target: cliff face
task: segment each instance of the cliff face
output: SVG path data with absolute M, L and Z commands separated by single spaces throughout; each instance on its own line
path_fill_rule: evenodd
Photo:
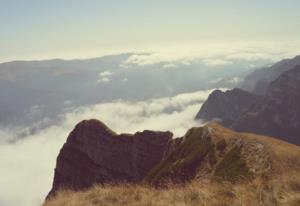
M 126 185 L 109 185 L 90 188 L 86 191 L 76 192 L 63 192 L 47 201 L 43 206 L 63 206 L 67 205 L 78 206 L 113 206 L 120 205 L 124 206 L 143 205 L 161 206 L 166 205 L 200 205 L 213 206 L 220 205 L 241 206 L 265 205 L 288 206 L 299 206 L 300 164 L 300 147 L 272 138 L 246 133 L 238 133 L 227 129 L 215 124 L 209 124 L 204 127 L 190 129 L 183 138 L 178 138 L 167 156 L 146 175 L 145 181 L 161 184 L 166 180 L 168 185 L 170 180 L 181 183 L 177 186 L 157 188 L 142 184 Z M 182 184 L 181 180 L 188 180 Z
M 86 120 L 79 123 L 70 134 L 66 142 L 60 152 L 57 161 L 52 189 L 49 194 L 48 197 L 54 194 L 58 189 L 66 187 L 77 190 L 86 188 L 95 184 L 129 182 L 136 182 L 142 180 L 148 171 L 155 165 L 163 159 L 170 146 L 173 134 L 169 132 L 160 132 L 148 131 L 138 132 L 132 135 L 128 134 L 122 134 L 118 135 L 112 131 L 101 122 L 97 120 Z
M 205 102 L 196 116 L 196 119 L 202 119 L 207 121 L 217 119 L 221 122 L 221 124 L 225 126 L 229 126 L 233 124 L 235 120 L 239 117 L 239 115 L 246 111 L 260 99 L 260 96 L 255 95 L 237 88 L 235 89 L 224 92 L 217 90 L 213 91 L 209 96 L 206 102 Z
M 264 98 L 255 105 L 255 107 L 250 108 L 247 112 L 241 115 L 233 125 L 233 128 L 239 131 L 253 132 L 263 134 L 280 138 L 293 143 L 300 144 L 300 137 L 299 139 L 300 130 L 300 66 L 295 67 L 295 68 L 284 73 L 277 79 L 271 83 Z
M 300 137 L 299 139 L 300 127 L 300 66 L 296 66 L 295 68 L 285 72 L 274 81 L 270 83 L 267 91 L 264 96 L 258 96 L 238 89 L 234 89 L 226 92 L 214 91 L 203 105 L 196 118 L 203 119 L 209 121 L 216 119 L 220 119 L 221 124 L 225 126 L 230 127 L 238 131 L 256 133 L 276 137 L 295 144 L 300 144 Z
M 235 182 L 245 179 L 255 177 L 269 171 L 270 167 L 269 155 L 265 153 L 263 144 L 253 140 L 249 140 L 238 135 L 215 124 L 197 128 L 190 128 L 183 138 L 172 139 L 172 133 L 168 132 L 157 132 L 149 131 L 139 132 L 132 135 L 125 134 L 117 135 L 98 120 L 90 120 L 79 123 L 71 133 L 59 154 L 55 171 L 55 175 L 53 183 L 53 187 L 48 196 L 51 197 L 60 189 L 65 188 L 76 190 L 86 189 L 95 184 L 114 183 L 138 183 L 145 181 L 151 184 L 162 185 L 171 181 L 175 183 L 180 183 L 187 182 L 196 178 L 225 180 Z

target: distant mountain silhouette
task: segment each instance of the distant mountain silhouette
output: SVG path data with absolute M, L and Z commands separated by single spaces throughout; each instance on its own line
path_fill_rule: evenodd
M 247 111 L 249 107 L 256 103 L 261 97 L 257 95 L 251 93 L 237 88 L 223 92 L 219 90 L 216 90 L 211 93 L 208 98 L 205 102 L 196 116 L 196 119 L 209 120 L 215 120 L 220 121 L 223 126 L 229 126 L 233 124 L 235 120 L 239 117 L 239 115 Z
M 283 139 L 292 143 L 300 144 L 300 136 L 299 138 L 300 130 L 300 66 L 296 66 L 295 68 L 285 72 L 281 75 L 275 81 L 271 82 L 263 99 L 257 102 L 253 107 L 249 108 L 247 112 L 243 113 L 232 126 L 235 130 L 264 134 Z
M 224 69 L 212 69 L 212 67 L 199 61 L 188 64 L 177 63 L 176 68 L 169 67 L 165 67 L 166 62 L 162 62 L 146 65 L 141 65 L 135 64 L 125 65 L 129 58 L 141 55 L 146 57 L 152 54 L 140 53 L 123 53 L 125 54 L 110 55 L 97 58 L 65 60 L 60 59 L 33 61 L 14 61 L 0 64 L 0 125 L 26 126 L 30 126 L 47 118 L 50 125 L 57 122 L 57 117 L 63 113 L 66 108 L 73 108 L 105 102 L 123 99 L 124 100 L 137 101 L 160 97 L 173 96 L 182 93 L 192 92 L 215 88 L 231 88 L 238 83 L 229 80 L 240 75 L 243 71 L 247 62 L 227 65 Z M 214 81 L 219 78 L 223 79 L 220 81 Z M 32 112 L 33 108 L 39 108 Z
M 197 118 L 211 121 L 209 120 L 219 119 L 221 124 L 228 126 L 238 131 L 255 133 L 267 135 L 279 138 L 292 143 L 299 144 L 300 146 L 300 139 L 299 137 L 300 131 L 300 66 L 299 65 L 294 68 L 284 72 L 275 80 L 269 83 L 266 93 L 261 97 L 251 93 L 236 89 L 226 92 L 214 91 L 203 105 L 196 117 Z M 285 68 L 277 70 L 285 70 Z
M 254 71 L 245 77 L 244 81 L 239 85 L 237 86 L 240 88 L 260 95 L 265 94 L 270 83 L 279 77 L 282 73 L 291 69 L 298 65 L 300 65 L 300 55 L 298 56 L 297 56 L 292 59 L 286 59 L 279 62 L 271 66 L 266 68 L 258 69 Z

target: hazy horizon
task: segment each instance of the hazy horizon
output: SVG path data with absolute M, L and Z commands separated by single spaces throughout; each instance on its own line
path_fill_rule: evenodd
M 299 49 L 299 39 L 300 31 L 299 27 L 300 15 L 297 9 L 300 7 L 300 2 L 290 0 L 284 1 L 276 0 L 258 1 L 247 1 L 243 0 L 222 2 L 218 1 L 153 1 L 149 2 L 129 0 L 120 2 L 116 1 L 98 1 L 92 0 L 85 2 L 76 1 L 71 3 L 67 0 L 59 1 L 39 1 L 35 0 L 23 1 L 10 1 L 0 0 L 1 45 L 0 52 L 0 62 L 4 62 L 16 60 L 65 58 L 71 59 L 96 57 L 111 54 L 130 52 L 157 52 L 161 51 L 170 52 L 186 51 L 202 52 L 214 45 L 218 50 L 238 44 L 243 45 L 247 44 L 251 47 L 262 47 L 261 44 L 272 46 L 278 53 L 282 48 L 293 47 Z

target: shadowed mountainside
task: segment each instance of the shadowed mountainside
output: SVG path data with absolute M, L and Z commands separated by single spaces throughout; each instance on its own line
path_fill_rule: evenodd
M 272 82 L 271 82 L 266 94 L 262 100 L 257 102 L 257 104 L 239 117 L 232 127 L 239 131 L 243 131 L 264 134 L 280 138 L 295 144 L 300 144 L 300 106 L 300 66 L 298 66 L 282 74 L 279 78 Z
M 156 132 L 146 130 L 142 132 L 138 132 L 133 135 L 127 134 L 123 134 L 117 135 L 101 122 L 97 120 L 81 121 L 70 134 L 66 142 L 61 150 L 57 159 L 57 163 L 54 176 L 53 187 L 49 195 L 53 195 L 60 188 L 84 189 L 96 184 L 112 183 L 131 182 L 136 182 L 141 181 L 148 171 L 162 159 L 166 153 L 170 144 L 173 134 L 169 132 Z
M 238 87 L 247 91 L 252 92 L 255 94 L 262 95 L 266 93 L 270 83 L 275 80 L 283 73 L 293 68 L 298 65 L 300 65 L 300 55 L 290 59 L 285 59 L 276 63 L 272 66 L 260 69 L 258 69 L 254 71 L 245 77 L 244 81 L 239 84 Z
M 236 133 L 217 124 L 210 124 L 203 127 L 190 129 L 183 138 L 174 139 L 160 162 L 146 173 L 141 184 L 126 184 L 122 183 L 116 184 L 112 181 L 113 185 L 108 184 L 95 186 L 83 191 L 60 190 L 56 194 L 46 201 L 45 206 L 54 206 L 71 205 L 75 206 L 92 205 L 98 206 L 103 205 L 207 205 L 232 205 L 236 206 L 241 204 L 246 206 L 255 205 L 296 205 L 300 200 L 298 185 L 300 181 L 297 175 L 300 171 L 300 147 L 268 137 L 245 133 Z M 163 183 L 167 181 L 163 188 L 150 186 Z M 84 162 L 72 162 L 75 164 L 84 166 Z M 153 149 L 158 150 L 153 147 L 147 154 L 153 153 Z M 99 149 L 100 160 L 103 152 Z M 86 141 L 89 137 L 80 137 Z M 82 174 L 82 178 L 90 177 Z M 85 121 L 85 124 L 90 124 L 90 121 Z M 103 138 L 96 141 L 102 142 Z M 115 138 L 114 135 L 107 138 Z
M 300 130 L 300 92 L 300 66 L 297 66 L 292 69 L 287 71 L 280 75 L 277 79 L 270 83 L 265 95 L 261 97 L 244 91 L 235 89 L 230 91 L 225 92 L 216 91 L 211 94 L 206 102 L 204 103 L 196 117 L 197 118 L 209 121 L 216 119 L 220 119 L 221 125 L 228 126 L 238 131 L 250 132 L 267 135 L 279 138 L 292 143 L 300 144 L 300 140 L 299 136 Z M 233 93 L 237 94 L 239 98 L 232 96 Z M 216 92 L 219 95 L 215 95 Z
M 216 90 L 211 93 L 208 98 L 202 106 L 200 110 L 196 115 L 196 119 L 201 119 L 206 121 L 211 120 L 219 120 L 223 126 L 229 126 L 233 124 L 235 120 L 239 117 L 239 115 L 245 112 L 262 97 L 251 93 L 237 88 L 234 89 L 223 92 L 219 90 Z

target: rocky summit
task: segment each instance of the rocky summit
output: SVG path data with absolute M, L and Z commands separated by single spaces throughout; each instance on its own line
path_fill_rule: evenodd
M 80 206 L 93 205 L 158 205 L 172 205 L 176 202 L 180 205 L 241 205 L 241 200 L 245 206 L 262 205 L 279 205 L 286 206 L 299 205 L 299 195 L 300 147 L 280 140 L 264 136 L 247 133 L 239 133 L 225 128 L 215 123 L 208 124 L 202 127 L 195 127 L 188 130 L 184 137 L 172 139 L 170 133 L 148 131 L 131 135 L 132 139 L 128 141 L 128 136 L 117 135 L 95 120 L 81 122 L 70 135 L 60 154 L 56 171 L 53 192 L 57 193 L 47 200 L 44 205 L 49 206 L 76 205 Z M 88 188 L 83 191 L 71 191 L 101 182 L 107 183 Z M 56 191 L 63 186 L 67 186 L 70 190 Z M 149 146 L 139 143 L 141 137 Z M 65 145 L 73 145 L 74 150 L 70 149 Z M 122 184 L 126 179 L 127 183 L 133 182 L 136 184 Z M 103 148 L 104 144 L 109 148 Z M 110 155 L 111 160 L 107 159 Z
M 139 183 L 144 182 L 152 185 L 163 186 L 170 183 L 184 183 L 195 179 L 208 180 L 225 180 L 233 183 L 256 178 L 269 173 L 273 165 L 267 144 L 273 141 L 264 138 L 246 135 L 228 130 L 216 124 L 211 124 L 201 127 L 196 127 L 189 129 L 183 137 L 172 139 L 172 133 L 168 132 L 160 132 L 148 131 L 138 132 L 133 135 L 125 134 L 118 135 L 111 130 L 98 120 L 86 120 L 79 123 L 71 133 L 61 150 L 58 157 L 52 189 L 48 196 L 49 197 L 56 193 L 60 189 L 82 190 L 98 184 L 108 184 Z M 278 141 L 279 145 L 284 144 Z
M 251 93 L 237 88 L 224 92 L 223 91 L 217 90 L 213 91 L 209 96 L 206 102 L 205 102 L 196 116 L 196 119 L 200 119 L 208 121 L 212 120 L 216 120 L 220 121 L 223 126 L 229 126 L 233 124 L 235 120 L 239 117 L 239 115 L 246 111 L 262 97 Z
M 70 134 L 60 152 L 57 158 L 57 164 L 55 170 L 55 174 L 52 189 L 47 197 L 49 197 L 56 193 L 57 189 L 68 188 L 76 190 L 87 188 L 95 184 L 135 182 L 142 180 L 148 171 L 164 158 L 171 142 L 173 134 L 169 132 L 158 132 L 146 130 L 142 132 L 138 132 L 134 134 L 122 134 L 118 135 L 101 122 L 97 120 L 86 120 L 79 123 Z

